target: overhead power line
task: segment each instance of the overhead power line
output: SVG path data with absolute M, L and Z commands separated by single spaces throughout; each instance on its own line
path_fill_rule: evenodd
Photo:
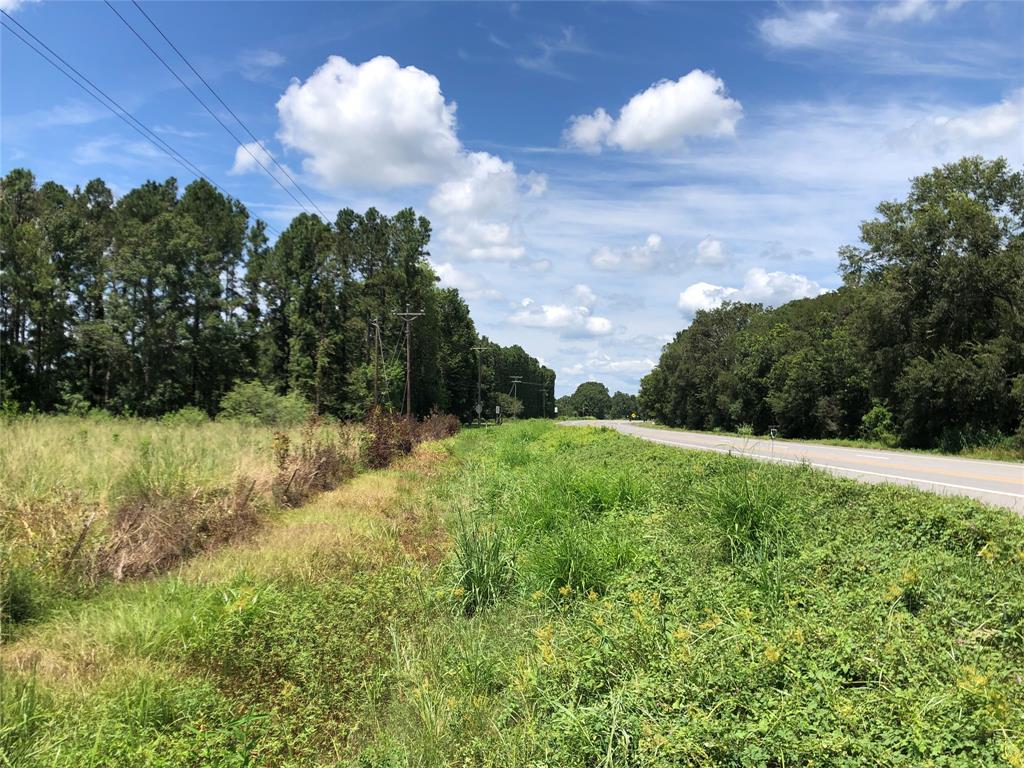
M 143 8 L 137 0 L 133 0 L 134 5 L 164 40 L 174 51 L 223 107 L 234 119 L 257 145 L 262 146 L 259 140 L 244 122 L 238 116 L 189 60 L 169 38 Z M 292 176 L 285 167 L 268 151 L 267 155 L 274 164 L 326 221 L 330 221 L 329 217 L 325 214 L 305 190 Z
M 204 172 L 188 160 L 158 135 L 136 119 L 129 112 L 62 57 L 1 8 L 0 12 L 16 25 L 38 45 L 63 65 L 64 69 L 27 40 L 16 30 L 5 24 L 5 28 L 17 37 L 27 46 L 105 107 L 165 153 L 192 173 L 210 181 Z M 73 75 L 65 70 L 70 70 Z
M 281 182 L 279 178 L 272 173 L 249 148 L 216 113 L 186 82 L 114 6 L 109 0 L 105 0 L 106 5 L 178 81 L 233 139 L 274 182 L 283 189 L 304 212 L 310 213 L 309 209 L 298 199 L 292 191 Z
M 0 22 L 1 26 L 20 40 L 22 43 L 136 132 L 157 149 L 183 167 L 187 172 L 205 180 L 226 196 L 232 196 L 224 188 L 203 171 L 199 167 L 138 119 L 118 102 L 19 22 L 0 8 L 0 14 L 19 28 L 17 29 L 4 22 Z M 264 220 L 265 227 L 276 235 L 280 236 L 280 232 Z

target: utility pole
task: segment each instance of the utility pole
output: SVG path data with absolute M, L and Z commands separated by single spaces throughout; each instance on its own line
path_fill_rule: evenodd
M 381 332 L 378 318 L 373 318 L 370 322 L 371 326 L 374 330 L 375 334 L 373 350 L 374 362 L 374 408 L 376 409 L 379 405 L 379 372 L 380 361 L 378 352 L 380 345 L 380 338 Z
M 481 422 L 483 409 L 482 402 L 482 353 L 488 350 L 488 347 L 482 346 L 475 346 L 470 348 L 477 353 L 478 370 L 477 393 L 477 400 L 475 410 L 477 417 L 478 427 Z
M 407 419 L 412 419 L 411 403 L 411 325 L 414 320 L 424 315 L 424 311 L 416 312 L 410 311 L 408 302 L 404 312 L 393 313 L 404 321 L 406 348 L 406 371 L 405 404 L 406 415 Z
M 518 384 L 522 382 L 522 376 L 511 376 L 511 396 L 515 401 L 517 398 L 517 388 Z M 514 414 L 512 415 L 515 417 L 517 416 Z

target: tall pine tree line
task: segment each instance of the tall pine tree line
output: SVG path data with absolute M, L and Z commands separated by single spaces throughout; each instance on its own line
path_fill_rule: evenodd
M 238 381 L 260 380 L 281 393 L 298 392 L 322 413 L 358 418 L 372 404 L 375 346 L 380 359 L 382 398 L 400 406 L 405 375 L 402 321 L 394 313 L 408 306 L 425 314 L 415 322 L 412 343 L 413 411 L 421 415 L 435 408 L 469 418 L 476 400 L 477 360 L 471 348 L 482 343 L 467 307 L 455 289 L 441 289 L 427 259 L 431 230 L 429 221 L 408 208 L 389 217 L 372 208 L 363 214 L 344 208 L 330 224 L 306 213 L 296 217 L 272 245 L 264 221 L 252 221 L 245 207 L 200 179 L 180 193 L 175 179 L 146 183 L 117 199 L 99 178 L 71 192 L 51 181 L 38 186 L 31 171 L 16 168 L 0 181 L 0 399 L 7 408 L 46 410 L 93 407 L 150 417 L 193 404 L 214 415 L 224 394 Z M 544 382 L 552 399 L 555 374 L 520 349 L 494 346 L 485 356 L 485 390 L 490 401 L 513 374 Z M 540 396 L 527 403 L 526 416 L 542 415 Z M 371 318 L 380 322 L 380 344 L 368 328 Z

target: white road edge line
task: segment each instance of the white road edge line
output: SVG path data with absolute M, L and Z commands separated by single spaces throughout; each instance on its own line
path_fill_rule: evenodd
M 924 452 L 908 451 L 904 454 L 883 449 L 874 449 L 871 454 L 872 458 L 883 458 L 887 460 L 894 457 L 943 462 L 958 461 L 965 461 L 980 464 L 984 464 L 1004 468 L 1018 466 L 1024 473 L 1024 465 L 1009 461 L 995 461 L 968 457 L 933 455 Z M 801 448 L 806 447 L 812 450 L 821 449 L 849 449 L 851 446 L 831 445 L 823 443 L 803 442 L 780 438 L 775 445 L 785 448 Z M 657 430 L 655 431 L 681 434 L 686 434 L 674 429 Z M 760 443 L 768 442 L 763 438 L 757 437 L 752 439 Z M 722 437 L 738 440 L 743 439 L 724 434 Z M 651 430 L 651 427 L 633 427 L 637 430 Z M 638 436 L 642 436 L 640 431 L 624 433 Z M 717 437 L 710 433 L 707 437 Z
M 704 445 L 665 440 L 633 434 L 636 436 L 654 442 L 672 446 L 691 448 L 740 456 L 745 458 L 762 459 L 767 461 L 809 465 L 816 468 L 829 469 L 850 473 L 868 475 L 892 479 L 903 480 L 911 483 L 959 489 L 1024 499 L 1024 494 L 1018 494 L 1009 492 L 910 477 L 887 473 L 883 473 L 794 459 L 747 454 L 735 449 L 726 449 Z

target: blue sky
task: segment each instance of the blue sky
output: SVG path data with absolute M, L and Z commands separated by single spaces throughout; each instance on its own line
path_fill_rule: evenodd
M 887 3 L 560 3 L 145 3 L 146 11 L 261 140 L 248 151 L 272 154 L 329 215 L 344 206 L 392 211 L 411 204 L 434 222 L 431 259 L 445 284 L 461 288 L 481 331 L 502 344 L 519 343 L 557 370 L 559 395 L 590 378 L 633 393 L 662 346 L 701 309 L 731 298 L 775 304 L 838 286 L 836 248 L 857 241 L 857 227 L 879 201 L 905 195 L 908 178 L 965 154 L 1002 155 L 1024 166 L 1024 3 L 910 1 Z M 166 70 L 103 3 L 0 1 L 0 5 L 258 215 L 281 230 L 300 209 Z M 173 174 L 183 186 L 192 178 L 3 30 L 0 170 L 29 166 L 37 175 L 72 187 L 100 175 L 118 192 Z M 210 104 L 215 103 L 133 5 L 117 8 Z

